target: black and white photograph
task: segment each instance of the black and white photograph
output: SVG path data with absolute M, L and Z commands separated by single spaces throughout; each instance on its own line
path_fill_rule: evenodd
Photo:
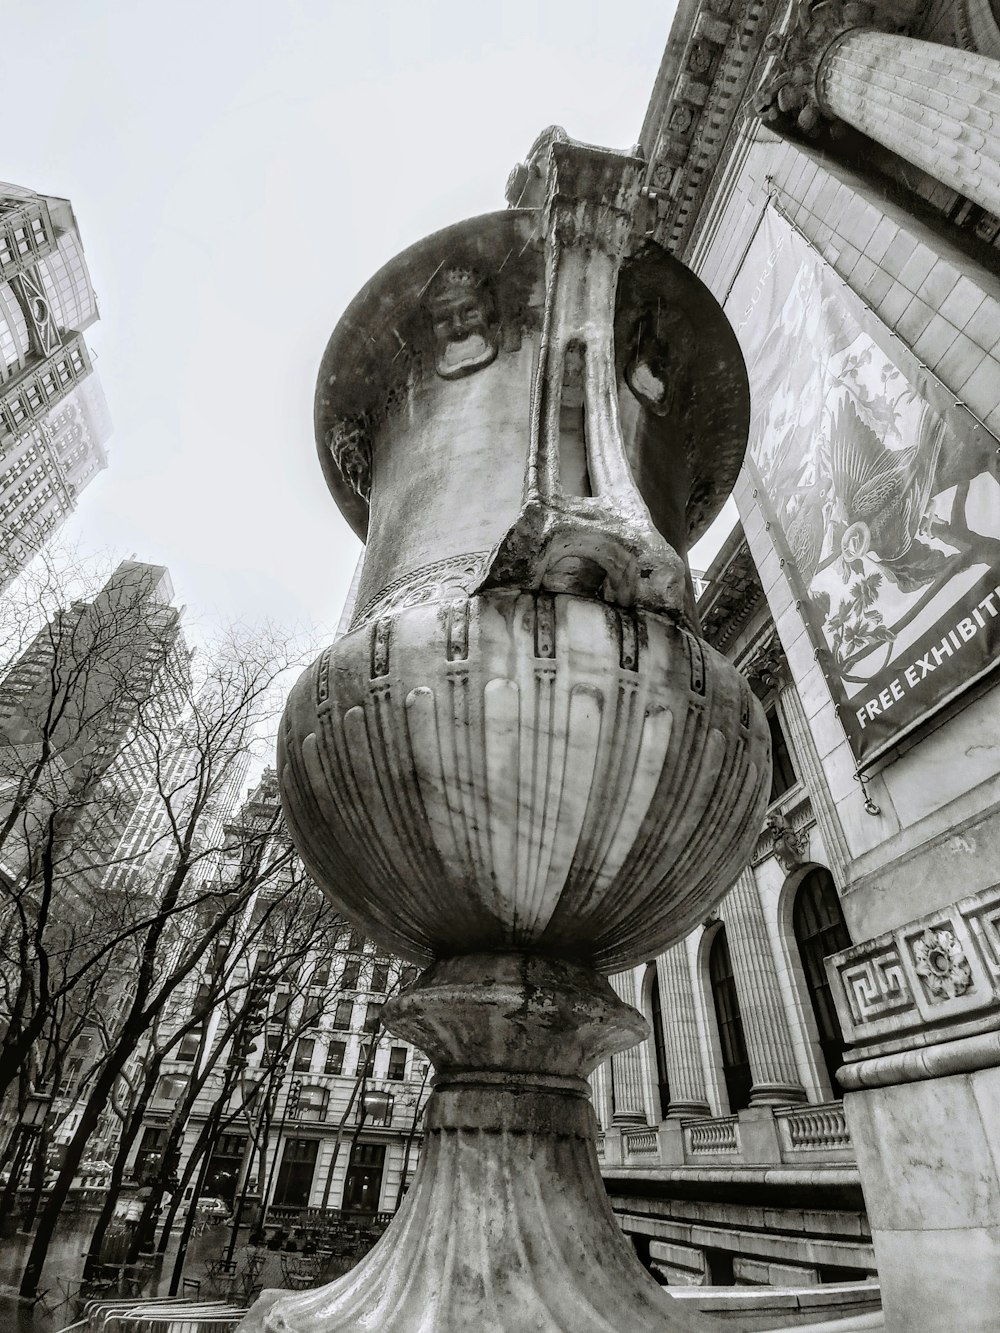
M 0 1333 L 1000 1333 L 1000 0 L 513 0 L 494 8 L 451 0 L 49 0 L 11 0 L 0 16 L 5 132 L 0 150 Z

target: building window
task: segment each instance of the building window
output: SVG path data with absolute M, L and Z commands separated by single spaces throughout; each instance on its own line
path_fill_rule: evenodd
M 296 1045 L 292 1069 L 296 1072 L 306 1072 L 310 1071 L 315 1042 L 312 1038 L 300 1038 Z
M 324 1069 L 326 1074 L 337 1075 L 342 1074 L 346 1050 L 346 1043 L 341 1040 L 332 1040 L 328 1045 Z
M 350 958 L 345 961 L 341 980 L 341 984 L 344 989 L 357 989 L 358 985 L 360 970 L 360 960 L 356 958 Z
M 825 957 L 851 946 L 852 941 L 845 922 L 835 884 L 829 871 L 818 866 L 806 874 L 797 889 L 793 909 L 793 927 L 819 1036 L 820 1045 L 833 1091 L 837 1091 L 836 1072 L 843 1062 L 844 1041 L 824 964 Z
M 348 938 L 347 949 L 348 952 L 355 952 L 359 953 L 363 951 L 364 943 L 364 937 L 358 930 L 351 930 Z
M 193 1062 L 197 1057 L 201 1041 L 200 1033 L 195 1032 L 186 1035 L 182 1038 L 175 1057 L 180 1061 Z
M 404 988 L 415 982 L 421 970 L 418 966 L 408 964 L 401 969 L 400 978 L 400 987 Z
M 354 1002 L 349 999 L 343 999 L 338 1001 L 335 1012 L 332 1025 L 335 1030 L 342 1031 L 350 1031 L 352 1026 Z
M 383 993 L 387 990 L 388 982 L 389 967 L 388 963 L 381 962 L 377 962 L 373 965 L 371 989 L 375 992 Z
M 392 1120 L 394 1101 L 394 1094 L 380 1089 L 368 1089 L 364 1095 L 364 1120 L 373 1125 L 390 1125 Z
M 367 1214 L 375 1214 L 379 1208 L 386 1149 L 384 1144 L 354 1143 L 344 1185 L 342 1211 Z
M 279 1169 L 273 1199 L 274 1204 L 302 1208 L 307 1205 L 316 1164 L 319 1144 L 318 1140 L 288 1139 L 285 1144 L 281 1165 Z
M 370 1037 L 363 1037 L 360 1043 L 356 1071 L 358 1075 L 372 1076 L 374 1047 Z
M 168 1134 L 167 1128 L 149 1126 L 144 1129 L 141 1143 L 132 1167 L 132 1178 L 140 1181 L 147 1177 L 152 1178 L 161 1159 L 162 1150 L 166 1145 Z
M 654 976 L 651 994 L 651 1002 L 653 1018 L 653 1035 L 661 1118 L 666 1116 L 670 1098 L 670 1094 L 664 1030 L 658 976 L 654 970 Z
M 390 1049 L 387 1073 L 387 1079 L 401 1081 L 405 1079 L 407 1051 L 405 1047 L 394 1046 Z
M 786 740 L 781 726 L 776 707 L 772 706 L 766 713 L 771 742 L 772 756 L 772 779 L 769 803 L 774 802 L 797 783 L 797 779 Z
M 730 1114 L 746 1108 L 750 1102 L 752 1079 L 732 964 L 724 927 L 719 927 L 709 953 L 709 975 L 720 1039 L 724 1077 L 728 1095 Z
M 172 1109 L 183 1099 L 188 1086 L 189 1080 L 187 1075 L 165 1075 L 160 1077 L 153 1094 L 152 1103 L 161 1107 L 169 1104 Z
M 322 1015 L 324 1006 L 322 998 L 308 997 L 305 1002 L 302 1015 L 302 1027 L 307 1028 L 317 1026 Z
M 380 1019 L 380 1014 L 383 1007 L 382 1003 L 378 1002 L 369 1002 L 366 1007 L 363 1029 L 366 1033 L 374 1033 L 378 1027 Z
M 326 1115 L 329 1099 L 329 1091 L 325 1088 L 317 1085 L 301 1087 L 298 1105 L 298 1119 L 303 1120 L 323 1120 Z
M 313 973 L 310 984 L 316 987 L 328 987 L 330 980 L 330 974 L 331 970 L 330 963 L 328 960 L 322 962 L 317 965 Z

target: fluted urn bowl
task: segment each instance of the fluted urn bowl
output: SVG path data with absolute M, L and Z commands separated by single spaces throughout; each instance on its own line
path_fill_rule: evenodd
M 615 971 L 652 954 L 692 926 L 732 882 L 759 831 L 770 773 L 766 727 L 759 704 L 729 664 L 695 636 L 663 616 L 625 611 L 576 596 L 499 591 L 457 601 L 408 607 L 340 639 L 298 683 L 287 707 L 279 763 L 292 832 L 310 871 L 357 924 L 386 947 L 413 960 L 508 948 L 592 961 L 603 971 Z

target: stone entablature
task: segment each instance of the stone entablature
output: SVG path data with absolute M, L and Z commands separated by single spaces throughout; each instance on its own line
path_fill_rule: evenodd
M 852 1044 L 891 1043 L 893 1050 L 949 1039 L 1000 1025 L 1000 885 L 919 918 L 831 957 L 826 964 L 840 1021 L 847 1040 Z M 856 1060 L 872 1051 L 855 1052 Z
M 677 254 L 683 253 L 699 216 L 717 164 L 723 159 L 727 142 L 739 122 L 739 112 L 759 70 L 764 39 L 785 7 L 777 0 L 714 0 L 694 6 L 688 39 L 673 61 L 666 61 L 658 77 L 641 140 L 650 161 L 645 184 L 655 208 L 654 233 L 659 242 Z

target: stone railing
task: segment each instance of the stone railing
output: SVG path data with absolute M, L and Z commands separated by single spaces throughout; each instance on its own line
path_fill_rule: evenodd
M 598 1134 L 597 1153 L 602 1171 L 613 1171 L 619 1167 L 640 1171 L 689 1167 L 718 1168 L 786 1166 L 809 1169 L 822 1166 L 845 1168 L 854 1164 L 853 1149 L 841 1102 L 782 1107 L 756 1106 L 732 1115 L 667 1120 L 656 1126 L 613 1127 Z
M 737 1154 L 741 1151 L 738 1118 L 731 1115 L 719 1117 L 685 1121 L 683 1125 L 685 1156 Z
M 655 1128 L 628 1130 L 623 1133 L 623 1152 L 626 1157 L 633 1156 L 639 1156 L 658 1155 L 659 1149 L 657 1134 Z
M 833 1150 L 850 1150 L 852 1146 L 842 1104 L 838 1101 L 829 1103 L 780 1109 L 775 1112 L 775 1116 L 782 1156 L 806 1152 L 825 1152 Z

